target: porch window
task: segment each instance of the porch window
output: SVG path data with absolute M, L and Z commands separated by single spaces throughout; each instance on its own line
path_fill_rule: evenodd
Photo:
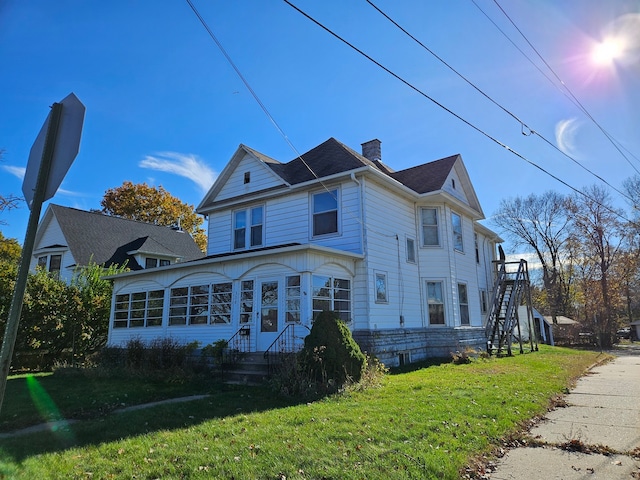
M 211 309 L 211 324 L 226 324 L 230 323 L 231 319 L 232 289 L 232 283 L 230 282 L 212 284 Z
M 438 212 L 436 208 L 421 208 L 421 220 L 423 240 L 423 246 L 440 246 L 438 226 Z
M 234 249 L 243 249 L 248 247 L 258 247 L 263 245 L 264 206 L 257 206 L 245 210 L 241 210 L 234 212 Z
M 314 275 L 312 279 L 313 299 L 313 313 L 314 317 L 319 313 L 326 310 L 337 312 L 340 318 L 346 322 L 351 321 L 351 281 L 347 279 L 343 279 L 325 276 Z
M 432 325 L 444 325 L 445 323 L 443 289 L 442 282 L 437 282 L 427 281 L 427 293 L 428 305 L 429 323 Z
M 286 310 L 285 314 L 286 322 L 294 322 L 299 323 L 301 319 L 300 312 L 300 276 L 298 275 L 286 277 Z
M 452 212 L 452 217 L 451 215 L 452 220 L 453 240 L 454 249 L 458 251 L 462 252 L 464 251 L 463 240 L 462 224 L 462 220 L 461 216 L 457 214 Z
M 153 290 L 155 291 L 129 293 L 116 295 L 113 328 L 120 328 L 147 327 L 160 326 L 162 323 L 162 317 L 164 302 L 164 290 Z
M 466 284 L 458 283 L 458 299 L 459 305 L 460 321 L 461 325 L 470 325 L 469 307 L 468 302 L 467 288 Z
M 248 323 L 252 321 L 253 312 L 254 292 L 254 281 L 252 280 L 241 281 L 240 304 L 240 323 Z
M 319 236 L 338 232 L 338 189 L 334 189 L 329 191 L 325 191 L 313 194 L 312 198 L 313 236 Z
M 207 324 L 209 315 L 209 295 L 210 289 L 209 285 L 190 286 L 189 305 L 189 311 L 188 323 L 191 325 Z

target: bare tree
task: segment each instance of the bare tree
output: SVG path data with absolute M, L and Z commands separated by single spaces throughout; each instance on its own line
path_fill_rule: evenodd
M 625 232 L 621 220 L 621 212 L 613 208 L 609 193 L 602 187 L 596 185 L 582 189 L 582 194 L 575 193 L 569 198 L 568 206 L 572 219 L 574 235 L 574 243 L 587 272 L 585 287 L 590 291 L 586 297 L 590 300 L 593 311 L 596 332 L 599 336 L 602 347 L 611 347 L 615 332 L 614 303 L 623 298 L 620 294 L 612 295 L 612 281 L 617 277 L 613 274 L 617 262 L 622 259 Z
M 493 221 L 516 247 L 524 247 L 532 251 L 541 265 L 543 285 L 547 293 L 548 306 L 554 323 L 557 323 L 557 315 L 566 314 L 570 306 L 569 284 L 570 280 L 565 274 L 570 270 L 564 265 L 570 261 L 570 257 L 566 255 L 566 244 L 570 237 L 570 222 L 567 207 L 566 197 L 551 190 L 540 195 L 532 194 L 525 198 L 518 197 L 501 201 L 498 211 L 494 214 Z
M 0 214 L 13 209 L 18 208 L 20 200 L 21 202 L 23 198 L 11 194 L 5 195 L 0 193 Z M 4 150 L 0 148 L 0 162 L 4 154 Z M 0 225 L 6 225 L 6 221 L 0 220 Z

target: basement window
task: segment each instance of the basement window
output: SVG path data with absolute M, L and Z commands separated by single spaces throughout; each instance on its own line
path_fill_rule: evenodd
M 411 363 L 410 354 L 410 352 L 406 351 L 402 352 L 399 352 L 398 354 L 399 366 L 407 365 Z

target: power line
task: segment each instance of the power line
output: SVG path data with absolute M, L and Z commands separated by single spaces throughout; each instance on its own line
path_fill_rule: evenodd
M 536 168 L 565 186 L 576 193 L 583 196 L 609 211 L 629 223 L 633 223 L 615 210 L 601 203 L 595 199 L 561 179 L 518 152 L 514 150 L 499 140 L 464 118 L 430 96 L 388 68 L 354 45 L 299 8 L 288 0 L 282 0 L 288 5 L 312 22 L 343 43 L 410 88 L 420 95 L 427 99 L 468 126 L 524 161 Z
M 635 166 L 619 147 L 610 134 L 600 125 L 573 93 L 571 90 L 548 63 L 515 23 L 498 2 L 498 0 L 494 0 L 494 2 L 509 21 L 554 76 L 566 90 L 579 108 L 598 128 L 606 137 L 614 147 L 637 173 L 640 174 L 640 170 Z
M 317 179 L 326 192 L 330 194 L 334 200 L 338 201 L 337 197 L 333 192 L 320 178 L 305 160 L 273 117 L 266 106 L 261 100 L 231 58 L 197 9 L 190 0 L 186 0 L 194 13 L 209 35 L 215 43 L 233 69 L 244 84 L 260 107 L 295 154 L 312 175 L 316 179 Z M 344 210 L 363 227 L 366 227 L 361 219 L 347 208 Z M 393 236 L 384 233 L 369 229 L 370 231 L 383 236 Z
M 400 25 L 396 21 L 383 11 L 370 0 L 366 0 L 370 5 L 390 22 L 404 33 L 448 68 L 469 85 L 521 125 L 523 134 L 526 135 L 534 134 L 593 176 L 630 201 L 634 202 L 628 195 L 612 185 L 602 177 L 585 166 L 575 158 L 563 151 L 537 131 L 532 128 L 512 112 L 491 97 L 472 82 L 422 42 Z M 528 132 L 530 133 L 525 133 L 525 127 Z

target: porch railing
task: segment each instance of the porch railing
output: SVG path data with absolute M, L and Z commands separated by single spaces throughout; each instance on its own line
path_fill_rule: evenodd
M 296 327 L 299 327 L 298 330 L 299 333 L 302 327 L 308 331 L 304 334 L 310 332 L 310 328 L 305 325 L 298 323 L 289 323 L 267 349 L 264 353 L 264 357 L 267 363 L 269 369 L 269 373 L 272 373 L 273 368 L 278 364 L 282 362 L 283 357 L 289 354 L 295 353 L 301 349 L 302 347 L 300 340 L 304 340 L 304 336 L 296 336 Z

